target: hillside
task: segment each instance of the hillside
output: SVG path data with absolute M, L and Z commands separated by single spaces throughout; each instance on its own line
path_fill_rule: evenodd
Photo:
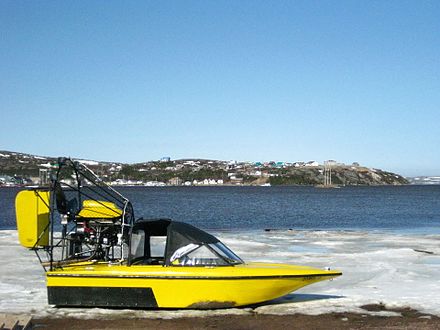
M 193 159 L 187 159 L 175 160 L 164 159 L 157 161 L 150 161 L 142 163 L 130 164 L 81 160 L 85 164 L 105 181 L 115 185 L 145 185 L 149 186 L 176 185 L 298 185 L 318 185 L 324 182 L 324 167 L 316 162 L 312 161 L 307 163 L 303 162 L 288 163 L 282 162 L 270 162 L 262 163 Z M 0 151 L 0 185 L 40 184 L 52 167 L 56 162 L 57 157 L 46 157 L 7 151 Z M 364 167 L 358 164 L 348 165 L 335 163 L 332 167 L 332 183 L 339 185 L 394 185 L 409 184 L 405 178 L 397 174 L 381 170 Z

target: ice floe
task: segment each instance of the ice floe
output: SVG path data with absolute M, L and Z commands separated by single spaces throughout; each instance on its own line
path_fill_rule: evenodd
M 383 304 L 389 308 L 397 308 L 410 307 L 426 313 L 440 315 L 440 235 L 402 234 L 383 232 L 351 231 L 302 231 L 288 230 L 266 231 L 212 232 L 246 261 L 264 261 L 307 265 L 320 268 L 328 267 L 341 270 L 344 274 L 332 281 L 326 281 L 311 285 L 281 298 L 249 308 L 239 308 L 210 311 L 178 310 L 130 310 L 70 308 L 55 308 L 47 304 L 44 272 L 33 252 L 19 246 L 16 230 L 0 230 L 0 312 L 17 313 L 27 313 L 40 316 L 93 318 L 128 317 L 171 318 L 175 317 L 257 313 L 266 314 L 290 314 L 294 313 L 317 314 L 332 312 L 353 312 L 372 315 L 395 316 L 400 313 L 388 311 L 367 311 L 360 306 L 371 304 Z

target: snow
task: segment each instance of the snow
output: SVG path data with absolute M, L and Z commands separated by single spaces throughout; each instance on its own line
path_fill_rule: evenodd
M 344 272 L 342 276 L 330 282 L 321 282 L 304 288 L 290 295 L 277 300 L 283 303 L 258 307 L 255 311 L 259 313 L 282 314 L 294 313 L 317 314 L 329 312 L 365 312 L 360 305 L 384 303 L 388 307 L 410 307 L 428 313 L 440 315 L 440 252 L 440 235 L 410 235 L 373 232 L 349 231 L 275 231 L 273 232 L 239 236 L 246 244 L 241 244 L 236 235 L 225 235 L 222 240 L 246 260 L 271 261 L 300 264 L 321 268 L 328 266 L 332 269 L 338 269 Z M 268 244 L 265 246 L 250 246 L 249 240 Z
M 52 166 L 53 165 L 49 162 L 44 164 L 39 164 L 40 168 L 41 167 L 51 168 Z
M 76 160 L 85 165 L 93 166 L 96 165 L 99 165 L 99 162 L 90 160 Z
M 326 281 L 311 285 L 286 296 L 253 308 L 238 308 L 210 311 L 178 310 L 119 310 L 71 308 L 55 308 L 47 304 L 44 272 L 33 252 L 19 246 L 16 230 L 0 231 L 0 312 L 15 313 L 28 313 L 33 315 L 53 317 L 107 318 L 131 317 L 166 318 L 193 316 L 242 314 L 292 314 L 296 313 L 317 314 L 332 312 L 353 312 L 372 315 L 395 316 L 400 313 L 388 311 L 366 311 L 360 307 L 367 304 L 383 304 L 388 308 L 410 307 L 425 313 L 440 315 L 440 234 L 402 234 L 386 232 L 342 231 L 269 231 L 212 232 L 218 237 L 244 260 L 298 264 L 322 268 L 328 267 L 341 270 L 343 275 L 331 281 Z

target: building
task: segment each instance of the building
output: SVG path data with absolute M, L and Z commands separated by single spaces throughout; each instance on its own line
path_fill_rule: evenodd
M 306 163 L 305 166 L 308 167 L 315 167 L 319 166 L 319 163 L 316 161 L 310 161 Z
M 179 186 L 183 184 L 183 180 L 178 177 L 174 177 L 172 178 L 168 181 L 169 186 L 170 185 L 177 186 Z

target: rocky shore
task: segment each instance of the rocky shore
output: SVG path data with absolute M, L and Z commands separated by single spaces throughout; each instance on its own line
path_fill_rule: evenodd
M 207 186 L 230 185 L 319 185 L 325 183 L 326 166 L 315 161 L 301 162 L 277 162 L 273 161 L 263 162 L 228 161 L 219 160 L 189 159 L 170 160 L 168 157 L 160 160 L 133 164 L 80 160 L 106 182 L 113 185 L 178 186 Z M 14 152 L 0 151 L 0 186 L 23 185 L 31 185 L 47 183 L 50 170 L 56 166 L 57 158 L 53 157 L 44 157 Z M 331 164 L 329 179 L 331 178 L 331 183 L 338 186 L 353 185 L 400 185 L 409 183 L 405 178 L 398 174 L 379 169 L 366 167 L 357 163 L 345 164 L 327 160 L 326 164 Z

